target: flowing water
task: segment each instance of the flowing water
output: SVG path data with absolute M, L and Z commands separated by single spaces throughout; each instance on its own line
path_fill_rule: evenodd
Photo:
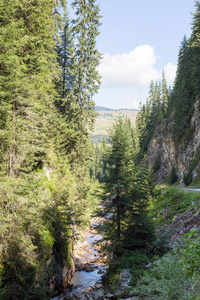
M 85 230 L 82 234 L 82 240 L 80 244 L 75 245 L 75 259 L 76 269 L 79 269 L 75 273 L 70 283 L 70 288 L 65 290 L 61 295 L 50 300 L 56 300 L 73 299 L 73 296 L 77 298 L 80 295 L 89 287 L 93 287 L 96 283 L 100 283 L 103 275 L 106 271 L 106 267 L 101 258 L 98 247 L 94 244 L 98 241 L 102 239 L 102 235 L 97 233 L 94 229 L 97 223 L 91 222 L 92 230 Z

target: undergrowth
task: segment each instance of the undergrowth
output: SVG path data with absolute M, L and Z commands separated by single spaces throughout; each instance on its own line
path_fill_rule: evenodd
M 186 234 L 186 237 L 180 241 L 182 244 L 175 248 L 160 259 L 154 262 L 144 275 L 139 281 L 136 288 L 134 290 L 138 295 L 140 299 L 156 300 L 193 299 L 200 299 L 200 285 L 199 281 L 200 271 L 200 263 L 199 259 L 200 251 L 200 237 L 194 238 L 193 239 L 192 234 Z
M 155 196 L 151 201 L 150 206 L 151 212 L 155 221 L 156 225 L 156 227 L 162 226 L 164 224 L 168 224 L 173 221 L 174 216 L 175 216 L 181 213 L 185 212 L 193 207 L 197 210 L 199 209 L 200 205 L 200 194 L 194 192 L 188 191 L 173 187 L 167 187 L 163 188 L 157 188 L 155 192 Z

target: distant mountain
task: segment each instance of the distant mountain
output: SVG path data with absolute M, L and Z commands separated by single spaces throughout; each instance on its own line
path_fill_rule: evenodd
M 115 119 L 119 116 L 121 116 L 124 120 L 126 117 L 130 119 L 134 127 L 135 125 L 136 119 L 138 112 L 138 110 L 134 109 L 112 109 L 104 107 L 98 106 L 95 107 L 97 114 L 96 120 L 94 124 L 94 130 L 90 133 L 90 137 L 92 141 L 92 142 L 96 143 L 97 142 L 101 142 L 103 137 L 107 138 L 108 136 L 108 131 L 109 129 L 112 125 Z
M 100 106 L 95 106 L 95 110 L 98 111 L 110 111 L 108 110 L 112 111 L 113 109 L 108 108 Z
M 119 111 L 124 110 L 135 111 L 139 111 L 136 109 L 128 109 L 124 108 L 123 110 L 123 108 L 119 109 L 113 109 L 100 106 L 95 106 L 95 110 L 98 111 Z

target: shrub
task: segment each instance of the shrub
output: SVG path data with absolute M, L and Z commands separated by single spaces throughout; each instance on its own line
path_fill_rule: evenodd
M 200 247 L 200 238 L 194 239 L 187 234 L 187 238 L 181 239 L 183 242 L 182 246 L 177 247 L 173 249 L 170 253 L 166 254 L 163 258 L 158 260 L 152 264 L 151 268 L 147 270 L 145 274 L 137 284 L 136 291 L 141 299 L 156 300 L 162 300 L 169 299 L 167 300 L 182 299 L 199 299 L 200 288 L 199 279 L 200 261 L 199 263 Z
M 161 156 L 162 155 L 158 154 L 155 159 L 152 167 L 153 171 L 156 172 L 160 169 L 161 165 Z
M 176 172 L 175 167 L 173 167 L 170 173 L 170 174 L 169 178 L 168 183 L 171 185 L 177 182 L 178 178 Z
M 187 173 L 185 173 L 183 179 L 184 184 L 187 186 L 188 186 L 192 183 L 192 179 L 191 172 Z

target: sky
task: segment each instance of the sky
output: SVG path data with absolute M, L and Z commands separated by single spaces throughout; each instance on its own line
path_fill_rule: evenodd
M 102 59 L 99 68 L 99 72 L 102 77 L 102 83 L 98 93 L 94 98 L 96 105 L 117 109 L 121 108 L 138 109 L 139 103 L 145 103 L 148 96 L 149 87 L 151 80 L 160 81 L 163 68 L 164 69 L 167 82 L 172 87 L 176 72 L 178 52 L 184 36 L 190 37 L 191 33 L 192 13 L 195 12 L 194 0 L 97 0 L 96 3 L 99 4 L 102 16 L 101 21 L 100 34 L 97 39 L 97 49 L 102 55 Z

